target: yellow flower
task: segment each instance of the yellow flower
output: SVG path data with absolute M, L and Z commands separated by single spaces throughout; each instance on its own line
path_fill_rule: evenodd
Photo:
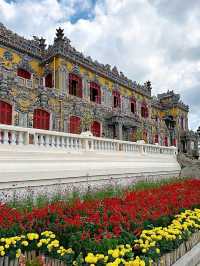
M 159 254 L 160 254 L 160 249 L 158 248 L 156 248 L 156 253 Z
M 28 246 L 29 245 L 28 241 L 23 241 L 20 243 L 24 246 Z
M 19 258 L 21 254 L 21 249 L 18 249 L 16 252 L 16 258 Z
M 6 255 L 5 254 L 5 251 L 1 251 L 0 254 L 2 256 Z

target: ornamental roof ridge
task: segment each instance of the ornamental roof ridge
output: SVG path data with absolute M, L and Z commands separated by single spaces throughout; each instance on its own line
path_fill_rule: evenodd
M 169 108 L 173 106 L 177 106 L 182 109 L 188 112 L 189 110 L 189 106 L 183 103 L 183 102 L 180 98 L 180 94 L 175 94 L 173 90 L 169 90 L 165 93 L 162 93 L 157 95 L 158 101 L 160 101 L 161 105 L 163 105 L 163 107 L 169 107 Z M 164 103 L 161 101 L 165 99 L 166 98 L 171 98 L 171 102 L 169 103 Z
M 35 57 L 42 59 L 42 55 L 43 49 L 41 49 L 40 44 L 40 39 L 34 36 L 33 39 L 30 40 L 23 37 L 19 35 L 8 29 L 0 22 L 0 44 L 13 48 L 21 52 L 24 52 Z
M 78 51 L 73 47 L 72 47 L 68 38 L 64 36 L 64 32 L 61 28 L 57 29 L 56 36 L 53 45 L 49 45 L 46 50 L 45 39 L 34 36 L 31 40 L 25 38 L 19 35 L 8 29 L 0 22 L 0 44 L 9 47 L 13 48 L 20 52 L 26 53 L 41 60 L 44 64 L 51 59 L 54 55 L 60 55 L 67 58 L 76 63 L 82 64 L 82 65 L 103 76 L 107 77 L 120 85 L 125 86 L 139 93 L 148 97 L 151 97 L 151 86 L 148 86 L 148 81 L 142 85 L 136 82 L 129 79 L 124 75 L 122 71 L 118 71 L 117 67 L 115 65 L 112 69 L 109 64 L 105 64 L 100 63 L 96 60 L 92 60 L 91 56 L 84 56 L 84 54 Z
M 140 93 L 149 97 L 151 97 L 151 86 L 150 82 L 147 82 L 142 85 L 141 85 L 135 81 L 133 81 L 125 76 L 122 71 L 118 71 L 117 67 L 113 65 L 113 69 L 109 64 L 104 64 L 100 63 L 96 60 L 93 60 L 90 56 L 86 56 L 81 52 L 77 51 L 73 46 L 72 48 L 70 41 L 67 37 L 63 35 L 63 30 L 59 28 L 60 29 L 57 29 L 56 37 L 54 41 L 53 45 L 49 45 L 46 55 L 44 58 L 43 62 L 45 63 L 50 60 L 53 56 L 59 55 L 65 57 L 86 67 L 87 68 L 91 69 L 95 72 L 102 75 L 107 77 L 115 82 L 125 86 Z

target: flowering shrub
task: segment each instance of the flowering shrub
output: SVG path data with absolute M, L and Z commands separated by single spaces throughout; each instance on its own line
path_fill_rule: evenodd
M 106 262 L 109 266 L 127 263 L 123 265 L 143 265 L 143 263 L 148 263 L 149 258 L 155 259 L 160 256 L 160 252 L 165 252 L 174 249 L 193 230 L 198 229 L 198 225 L 199 213 L 195 209 L 195 226 L 189 227 L 189 230 L 183 230 L 187 223 L 181 226 L 180 231 L 176 228 L 171 228 L 174 222 L 174 216 L 186 209 L 191 209 L 200 207 L 200 180 L 186 180 L 164 185 L 158 188 L 138 191 L 127 191 L 122 196 L 118 197 L 105 198 L 101 200 L 97 199 L 83 201 L 77 200 L 71 204 L 64 201 L 58 201 L 52 204 L 48 204 L 41 208 L 36 208 L 22 211 L 8 207 L 6 204 L 0 204 L 0 235 L 1 239 L 7 239 L 0 247 L 0 255 L 16 256 L 20 256 L 21 251 L 38 249 L 45 254 L 49 254 L 55 258 L 67 256 L 70 261 L 73 258 L 75 265 L 93 265 L 88 261 L 97 261 L 99 266 Z M 173 232 L 181 232 L 180 238 L 176 239 Z M 162 230 L 168 238 L 157 236 Z M 158 241 L 153 240 L 149 234 L 156 235 Z M 73 250 L 70 254 L 66 253 L 69 248 Z M 115 254 L 121 254 L 116 259 Z M 152 228 L 159 228 L 151 232 Z M 44 232 L 49 232 L 47 237 Z M 69 247 L 65 251 L 65 247 Z M 114 265 L 114 260 L 117 260 Z M 129 251 L 129 244 L 131 248 Z
M 56 238 L 55 234 L 53 232 L 49 231 L 45 231 L 40 234 L 36 233 L 29 233 L 22 235 L 15 236 L 9 237 L 2 237 L 0 240 L 0 256 L 8 256 L 12 258 L 18 258 L 21 256 L 22 252 L 34 250 L 37 250 L 45 254 L 51 254 L 51 256 L 64 260 L 67 262 L 67 265 L 72 265 L 74 256 L 74 252 L 71 248 L 65 249 Z
M 154 259 L 158 258 L 160 254 L 177 247 L 193 233 L 200 229 L 200 209 L 195 209 L 193 210 L 187 210 L 175 216 L 171 224 L 166 227 L 157 227 L 147 230 L 143 230 L 139 238 L 132 243 L 132 245 L 126 244 L 117 246 L 113 249 L 109 249 L 102 253 L 88 253 L 83 256 L 82 253 L 76 255 L 72 249 L 61 246 L 59 240 L 56 239 L 56 235 L 50 231 L 45 231 L 40 234 L 34 233 L 28 233 L 25 235 L 3 238 L 0 239 L 1 244 L 0 247 L 0 256 L 12 255 L 20 258 L 21 253 L 30 250 L 39 250 L 44 254 L 48 254 L 64 261 L 67 265 L 102 266 L 100 265 L 113 266 L 123 266 L 121 265 L 130 266 L 138 265 L 140 266 L 151 265 Z

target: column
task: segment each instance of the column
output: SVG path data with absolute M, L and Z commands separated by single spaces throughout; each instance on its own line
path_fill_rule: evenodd
M 123 140 L 122 124 L 121 121 L 120 123 L 119 121 L 116 125 L 116 129 L 117 139 L 122 140 Z

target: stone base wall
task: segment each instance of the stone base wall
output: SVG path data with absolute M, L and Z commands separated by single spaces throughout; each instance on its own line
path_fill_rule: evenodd
M 25 199 L 30 197 L 34 200 L 36 198 L 42 195 L 51 198 L 57 195 L 61 196 L 70 196 L 76 193 L 81 194 L 85 194 L 91 192 L 96 192 L 100 190 L 111 188 L 116 189 L 120 187 L 127 188 L 134 185 L 140 181 L 155 181 L 173 177 L 175 178 L 179 176 L 179 171 L 175 171 L 173 172 L 162 172 L 153 174 L 151 173 L 145 173 L 137 174 L 130 176 L 123 176 L 119 175 L 113 176 L 98 176 L 90 178 L 84 177 L 78 178 L 75 180 L 71 178 L 65 180 L 57 178 L 56 180 L 50 180 L 28 181 L 30 180 L 25 181 L 9 183 L 9 188 L 1 188 L 4 187 L 0 185 L 0 201 L 2 202 Z
M 174 177 L 179 176 L 180 168 L 175 155 L 167 154 L 158 154 L 130 152 L 70 151 L 65 151 L 64 149 L 40 147 L 20 146 L 0 145 L 0 201 L 6 201 L 14 199 L 21 199 L 30 196 L 34 198 L 38 195 L 45 195 L 52 196 L 56 194 L 66 194 L 75 192 L 84 193 L 101 189 L 111 186 L 116 187 L 120 186 L 127 187 L 139 181 L 146 180 L 155 180 L 170 177 Z

